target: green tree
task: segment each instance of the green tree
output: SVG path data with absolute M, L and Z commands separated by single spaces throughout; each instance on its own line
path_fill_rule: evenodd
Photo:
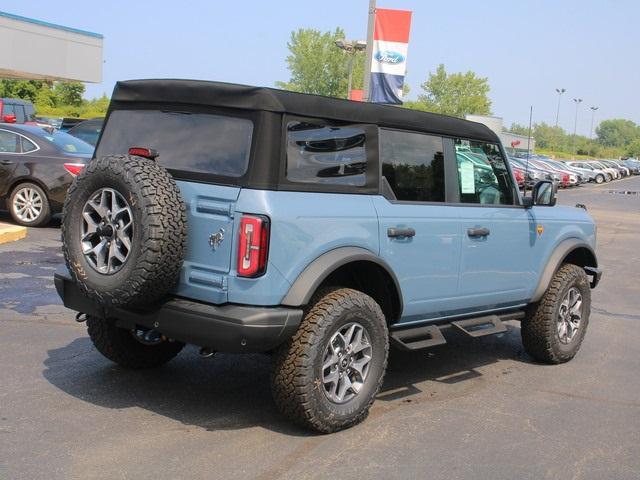
M 40 89 L 45 85 L 46 86 L 45 82 L 30 80 L 9 80 L 5 79 L 0 81 L 0 97 L 9 97 L 18 98 L 34 102 Z
M 596 131 L 599 143 L 605 146 L 612 147 L 623 147 L 628 145 L 636 139 L 640 138 L 640 128 L 633 122 L 629 120 L 619 119 L 603 120 L 597 128 Z
M 491 101 L 488 96 L 490 89 L 487 78 L 478 77 L 474 72 L 470 71 L 463 73 L 447 73 L 444 65 L 440 64 L 435 73 L 430 73 L 428 78 L 421 86 L 425 93 L 418 96 L 418 101 L 409 107 L 462 118 L 468 114 L 474 114 L 487 115 L 491 113 Z
M 54 91 L 60 104 L 78 107 L 82 105 L 83 99 L 82 97 L 85 90 L 84 84 L 77 82 L 57 82 L 54 87 Z
M 516 123 L 513 123 L 509 129 L 507 131 L 514 134 L 528 136 L 529 134 L 529 128 L 526 126 L 521 125 Z
M 639 158 L 640 156 L 640 138 L 636 138 L 628 145 L 626 153 L 627 155 L 632 157 Z
M 354 55 L 353 62 L 352 89 L 362 88 L 365 57 L 363 53 L 348 53 L 336 46 L 334 40 L 346 38 L 344 32 L 339 26 L 334 32 L 323 32 L 313 29 L 300 29 L 291 33 L 290 40 L 287 45 L 290 52 L 286 59 L 287 65 L 292 78 L 287 82 L 276 82 L 277 86 L 284 89 L 299 92 L 345 98 L 347 94 L 349 55 Z
M 560 127 L 551 126 L 543 122 L 539 124 L 535 124 L 533 130 L 533 136 L 536 141 L 537 148 L 560 150 L 568 146 L 568 140 L 565 131 Z

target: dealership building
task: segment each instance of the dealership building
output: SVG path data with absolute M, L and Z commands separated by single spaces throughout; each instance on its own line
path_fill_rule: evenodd
M 8 13 L 0 12 L 0 78 L 43 80 L 54 80 L 77 81 L 92 83 L 100 83 L 102 79 L 103 49 L 103 35 Z
M 484 124 L 498 135 L 504 147 L 510 152 L 526 152 L 529 145 L 532 152 L 535 150 L 535 138 L 506 132 L 503 123 L 503 119 L 500 117 L 480 115 L 471 115 L 471 114 L 464 117 L 468 120 Z

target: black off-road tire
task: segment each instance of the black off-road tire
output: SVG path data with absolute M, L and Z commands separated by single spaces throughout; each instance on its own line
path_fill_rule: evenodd
M 184 348 L 184 343 L 166 340 L 156 345 L 146 345 L 138 341 L 130 330 L 117 327 L 114 319 L 106 319 L 88 316 L 86 321 L 89 335 L 96 349 L 105 357 L 123 367 L 131 369 L 142 369 L 158 367 L 170 361 Z
M 160 299 L 177 283 L 186 248 L 187 234 L 186 207 L 176 183 L 168 172 L 154 161 L 136 156 L 114 155 L 92 160 L 70 186 L 63 210 L 63 219 L 61 227 L 64 257 L 71 275 L 85 294 L 105 306 L 140 306 L 152 304 Z M 109 188 L 115 190 L 127 201 L 132 212 L 134 224 L 132 247 L 125 262 L 118 271 L 108 274 L 99 272 L 91 266 L 83 254 L 80 239 L 83 219 L 82 212 L 87 200 L 101 188 Z
M 39 185 L 30 182 L 18 184 L 11 192 L 7 206 L 13 220 L 19 225 L 27 227 L 43 227 L 49 224 L 52 214 L 49 200 L 46 193 Z M 14 205 L 15 197 L 19 191 L 26 188 L 33 189 L 42 198 L 42 208 L 40 214 L 32 221 L 25 221 L 19 218 L 14 210 Z
M 280 411 L 287 417 L 302 426 L 323 433 L 329 433 L 348 428 L 364 420 L 382 384 L 386 368 L 389 347 L 388 334 L 385 317 L 380 307 L 370 296 L 352 289 L 343 288 L 330 291 L 325 290 L 314 297 L 295 335 L 275 352 L 273 373 L 271 381 L 273 397 Z M 372 348 L 372 358 L 369 372 L 359 393 L 353 398 L 343 403 L 333 403 L 325 393 L 322 381 L 322 366 L 324 350 L 332 336 L 340 327 L 355 321 L 367 329 Z
M 521 335 L 524 347 L 527 353 L 537 360 L 545 363 L 556 364 L 567 362 L 575 356 L 580 348 L 588 327 L 591 301 L 589 279 L 581 267 L 571 264 L 564 264 L 555 274 L 547 290 L 539 302 L 528 307 L 526 315 L 521 324 Z M 582 316 L 579 328 L 574 337 L 568 344 L 563 344 L 560 340 L 557 329 L 557 321 L 560 305 L 565 295 L 571 287 L 575 287 L 581 292 L 583 305 Z

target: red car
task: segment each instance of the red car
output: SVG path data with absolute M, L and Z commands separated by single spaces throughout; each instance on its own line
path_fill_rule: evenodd
M 511 168 L 513 172 L 516 182 L 519 188 L 524 188 L 525 180 L 525 175 L 523 170 L 517 168 L 512 165 L 511 164 Z
M 36 125 L 35 116 L 35 111 L 32 103 L 24 100 L 11 98 L 0 98 L 0 121 L 3 123 L 14 123 L 21 124 Z

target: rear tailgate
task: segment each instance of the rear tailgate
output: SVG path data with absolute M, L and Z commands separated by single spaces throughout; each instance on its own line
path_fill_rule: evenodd
M 228 277 L 231 267 L 231 259 L 233 243 L 233 219 L 235 207 L 241 188 L 237 187 L 177 181 L 187 207 L 188 239 L 187 250 L 180 276 L 180 283 L 173 292 L 177 295 L 218 304 L 226 302 L 228 293 Z

